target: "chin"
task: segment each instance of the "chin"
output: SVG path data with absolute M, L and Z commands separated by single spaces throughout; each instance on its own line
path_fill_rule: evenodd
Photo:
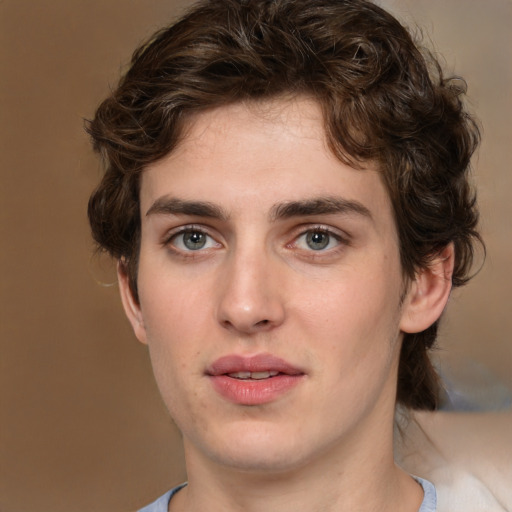
M 260 473 L 267 474 L 285 473 L 295 470 L 301 466 L 301 457 L 294 451 L 285 451 L 280 448 L 274 447 L 274 449 L 269 447 L 256 449 L 251 451 L 246 449 L 242 452 L 238 451 L 231 451 L 230 453 L 216 454 L 213 456 L 218 464 L 243 472 L 250 473 Z
M 257 473 L 261 472 L 270 473 L 288 472 L 298 468 L 311 458 L 301 451 L 306 444 L 303 440 L 299 439 L 298 432 L 292 432 L 288 429 L 276 429 L 268 428 L 268 425 L 262 426 L 251 425 L 252 427 L 233 429 L 226 433 L 215 441 L 210 440 L 206 443 L 205 452 L 210 459 L 223 466 L 230 467 L 239 471 Z

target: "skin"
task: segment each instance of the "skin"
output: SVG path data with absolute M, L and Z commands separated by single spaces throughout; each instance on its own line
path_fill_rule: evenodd
M 141 245 L 138 278 L 139 302 L 134 300 L 121 265 L 119 275 L 123 303 L 138 339 L 148 345 L 156 379 L 165 403 L 183 435 L 189 483 L 171 502 L 171 510 L 417 511 L 424 493 L 416 482 L 393 464 L 392 440 L 398 361 L 403 332 L 426 329 L 441 313 L 449 294 L 450 250 L 412 282 L 405 282 L 400 264 L 398 241 L 390 201 L 377 169 L 370 163 L 365 170 L 355 170 L 336 159 L 326 146 L 320 108 L 307 97 L 221 107 L 196 115 L 190 122 L 183 141 L 172 154 L 143 171 L 141 186 Z M 280 357 L 303 372 L 300 383 L 270 402 L 259 405 L 235 404 L 218 395 L 206 371 L 217 358 L 232 354 L 247 356 L 264 353 Z

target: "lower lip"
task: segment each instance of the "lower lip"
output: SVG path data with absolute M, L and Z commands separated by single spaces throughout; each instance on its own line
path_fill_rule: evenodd
M 234 403 L 242 405 L 259 405 L 268 403 L 276 400 L 296 386 L 302 379 L 303 375 L 287 375 L 283 374 L 265 379 L 258 380 L 240 379 L 232 378 L 227 375 L 211 376 L 210 379 L 215 390 L 224 398 Z

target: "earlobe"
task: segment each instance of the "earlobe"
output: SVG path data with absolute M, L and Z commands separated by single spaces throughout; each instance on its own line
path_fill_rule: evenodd
M 428 267 L 420 270 L 411 284 L 404 302 L 400 327 L 403 332 L 410 333 L 420 332 L 426 329 L 439 319 L 447 303 L 452 286 L 452 277 L 454 266 L 454 248 L 451 242 L 432 261 Z
M 131 324 L 135 334 L 139 341 L 145 344 L 147 343 L 146 331 L 140 306 L 134 296 L 129 283 L 129 278 L 124 265 L 120 260 L 117 266 L 117 272 L 121 298 L 124 310 L 127 317 Z

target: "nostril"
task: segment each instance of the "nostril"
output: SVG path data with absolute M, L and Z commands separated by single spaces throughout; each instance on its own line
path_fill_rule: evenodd
M 272 325 L 272 321 L 268 319 L 264 319 L 260 321 L 253 323 L 245 323 L 241 321 L 239 322 L 233 322 L 228 319 L 221 321 L 222 327 L 228 330 L 238 330 L 246 332 L 256 332 L 260 330 L 265 330 Z

